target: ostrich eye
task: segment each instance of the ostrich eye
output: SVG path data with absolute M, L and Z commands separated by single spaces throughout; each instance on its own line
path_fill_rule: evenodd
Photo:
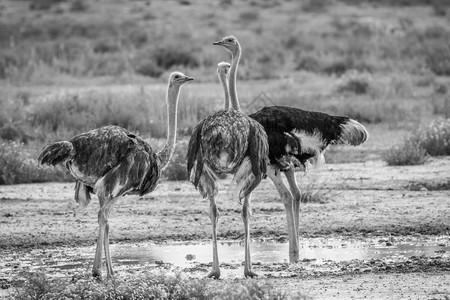
M 175 79 L 179 79 L 181 77 L 179 75 L 175 75 L 174 77 Z
M 233 39 L 231 38 L 230 37 L 227 41 L 231 43 L 233 42 Z

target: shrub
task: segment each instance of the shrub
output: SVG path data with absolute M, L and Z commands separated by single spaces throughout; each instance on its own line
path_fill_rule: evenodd
M 27 143 L 28 139 L 28 137 L 26 133 L 23 129 L 18 126 L 14 124 L 9 123 L 0 127 L 0 139 L 11 141 L 20 141 L 24 143 Z
M 174 153 L 169 163 L 163 171 L 162 174 L 167 180 L 174 181 L 181 181 L 188 180 L 188 177 L 186 165 L 186 157 L 188 145 L 188 141 L 179 141 L 176 145 Z
M 325 12 L 327 8 L 329 5 L 329 0 L 308 0 L 304 2 L 302 6 L 302 10 L 306 12 L 312 12 L 314 13 Z
M 373 78 L 371 74 L 367 72 L 359 72 L 355 70 L 351 70 L 353 71 L 346 72 L 340 79 L 335 90 L 339 93 L 343 93 L 348 92 L 356 94 L 368 94 L 372 90 L 373 92 Z
M 385 153 L 384 158 L 388 163 L 390 165 L 412 165 L 423 164 L 429 155 L 433 156 L 442 155 L 450 155 L 450 119 L 440 119 L 432 122 L 427 126 L 423 126 L 418 129 L 409 137 L 404 141 L 403 145 L 392 148 Z
M 112 39 L 101 39 L 97 41 L 96 41 L 93 47 L 94 54 L 95 53 L 111 53 L 118 52 L 120 49 L 117 43 Z
M 29 6 L 30 9 L 35 10 L 47 10 L 51 8 L 53 6 L 59 3 L 64 2 L 64 0 L 32 0 Z
M 347 59 L 345 60 L 341 60 L 333 62 L 327 65 L 322 68 L 322 72 L 329 75 L 337 75 L 339 76 L 343 74 L 349 70 L 353 68 L 352 62 Z
M 423 148 L 417 143 L 409 139 L 407 139 L 401 146 L 397 146 L 390 149 L 386 151 L 383 155 L 384 160 L 391 166 L 408 165 L 418 165 L 422 164 L 426 161 L 427 157 L 427 151 Z
M 258 20 L 259 16 L 259 15 L 258 11 L 251 10 L 249 11 L 245 11 L 240 13 L 239 16 L 239 21 L 244 23 L 249 22 L 255 21 Z
M 194 68 L 199 66 L 198 54 L 192 49 L 187 49 L 186 47 L 179 45 L 175 45 L 167 44 L 159 47 L 155 50 L 150 58 L 154 57 L 158 66 L 166 70 L 170 69 L 174 66 L 181 66 Z
M 75 12 L 83 12 L 87 11 L 89 7 L 88 4 L 86 4 L 84 0 L 73 0 L 70 7 L 70 11 Z
M 68 172 L 57 168 L 43 167 L 38 166 L 37 159 L 36 161 L 37 153 L 28 153 L 23 143 L 0 140 L 0 184 L 13 184 L 52 181 L 69 181 L 73 180 Z
M 296 65 L 295 70 L 304 70 L 313 72 L 317 72 L 319 70 L 320 66 L 318 59 L 315 56 L 311 55 L 303 55 L 296 59 Z
M 427 67 L 437 75 L 447 76 L 450 75 L 450 46 L 447 40 L 439 40 L 438 42 L 428 43 L 425 47 L 425 60 Z
M 158 78 L 159 77 L 163 74 L 164 70 L 156 64 L 154 60 L 150 59 L 147 58 L 140 61 L 136 62 L 135 71 L 138 74 L 145 76 Z
M 422 147 L 429 155 L 433 156 L 446 155 L 450 155 L 450 119 L 440 119 L 432 122 L 427 126 L 422 126 L 412 135 L 411 140 Z

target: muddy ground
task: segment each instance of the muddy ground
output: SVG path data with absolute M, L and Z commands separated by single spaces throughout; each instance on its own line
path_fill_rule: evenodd
M 320 299 L 337 298 L 404 299 L 448 299 L 450 295 L 450 260 L 448 248 L 450 243 L 450 156 L 431 159 L 423 166 L 390 167 L 381 161 L 325 165 L 305 176 L 299 172 L 298 177 L 304 190 L 310 191 L 315 202 L 303 204 L 300 221 L 300 233 L 303 244 L 310 239 L 337 239 L 345 241 L 372 241 L 375 245 L 394 246 L 405 241 L 417 244 L 434 243 L 438 250 L 430 254 L 397 258 L 357 259 L 345 261 L 314 261 L 306 260 L 292 266 L 285 262 L 263 263 L 255 261 L 255 270 L 272 283 L 282 289 L 300 291 L 304 294 Z M 96 198 L 86 209 L 79 209 L 73 199 L 73 183 L 49 183 L 6 186 L 0 186 L 0 264 L 1 296 L 7 297 L 20 271 L 34 266 L 44 268 L 48 264 L 36 253 L 68 253 L 75 249 L 87 249 L 87 255 L 93 259 L 97 225 L 98 204 Z M 143 197 L 126 196 L 118 202 L 110 218 L 110 235 L 114 248 L 138 243 L 209 242 L 211 226 L 208 214 L 209 204 L 186 182 L 161 182 L 156 191 Z M 284 208 L 271 182 L 265 179 L 252 196 L 253 214 L 251 228 L 253 241 L 287 243 Z M 228 199 L 230 179 L 224 181 L 218 200 L 220 210 L 219 237 L 222 241 L 240 240 L 243 234 L 239 203 Z M 183 270 L 193 276 L 205 276 L 210 266 L 203 263 L 194 264 Z M 89 260 L 77 269 L 54 271 L 62 275 L 89 270 Z M 224 263 L 223 269 L 242 269 L 241 262 Z M 143 266 L 116 266 L 119 272 L 127 272 Z M 235 278 L 223 276 L 225 281 Z M 157 267 L 153 263 L 144 267 Z

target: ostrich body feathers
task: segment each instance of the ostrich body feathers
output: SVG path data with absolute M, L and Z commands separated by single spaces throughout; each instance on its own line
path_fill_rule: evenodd
M 281 171 L 286 171 L 293 167 L 304 165 L 309 159 L 318 157 L 329 144 L 342 144 L 359 145 L 367 140 L 368 134 L 364 126 L 352 119 L 344 116 L 334 116 L 319 112 L 307 111 L 296 108 L 280 106 L 265 107 L 259 111 L 249 116 L 259 122 L 264 128 L 267 134 L 270 148 L 269 158 L 271 164 Z
M 126 194 L 137 194 L 141 195 L 151 192 L 156 187 L 160 172 L 157 157 L 152 148 L 141 138 L 132 134 L 125 129 L 117 126 L 106 126 L 77 135 L 69 141 L 52 143 L 45 147 L 38 159 L 41 164 L 57 164 L 65 161 L 67 167 L 71 173 L 78 181 L 75 188 L 75 198 L 81 205 L 88 205 L 90 198 L 90 193 L 94 192 L 97 196 L 110 197 L 115 197 Z
M 268 152 L 268 146 L 265 131 L 259 123 L 252 119 L 246 116 L 240 111 L 232 109 L 218 111 L 204 119 L 196 126 L 189 142 L 187 158 L 187 167 L 191 180 L 204 197 L 217 194 L 217 188 L 216 184 L 217 178 L 216 174 L 230 173 L 235 174 L 234 181 L 237 183 L 240 190 L 240 196 L 244 197 L 250 193 L 259 183 L 266 172 Z M 248 181 L 244 180 L 244 177 L 253 175 L 253 180 Z M 247 156 L 250 163 L 241 164 Z

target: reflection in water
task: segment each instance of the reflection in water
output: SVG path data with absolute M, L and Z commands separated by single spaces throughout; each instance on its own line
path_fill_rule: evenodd
M 388 239 L 368 240 L 306 239 L 301 241 L 300 250 L 300 259 L 305 262 L 312 261 L 315 266 L 332 261 L 337 262 L 355 260 L 386 259 L 390 261 L 401 261 L 409 257 L 416 256 L 433 257 L 437 255 L 448 257 L 450 253 L 450 240 L 448 236 L 436 237 L 437 238 L 392 240 Z M 117 269 L 140 268 L 146 265 L 171 264 L 176 267 L 185 268 L 193 268 L 204 276 L 210 267 L 205 265 L 212 263 L 212 244 L 208 243 L 178 243 L 161 245 L 148 243 L 120 244 L 111 244 L 111 252 L 114 265 Z M 16 255 L 12 253 L 0 261 L 0 278 L 7 278 L 20 270 L 27 270 L 42 271 L 49 274 L 59 270 L 59 275 L 82 270 L 89 272 L 92 267 L 93 257 L 95 246 L 89 247 L 63 247 L 36 249 Z M 252 262 L 268 266 L 277 263 L 288 262 L 288 243 L 263 242 L 254 242 L 251 244 Z M 242 276 L 242 263 L 244 259 L 244 247 L 240 242 L 219 242 L 219 257 L 224 276 Z
M 300 255 L 300 260 L 315 260 L 317 264 L 323 261 L 330 260 L 338 262 L 356 259 L 360 260 L 379 259 L 388 257 L 393 258 L 417 256 L 430 256 L 435 255 L 437 251 L 443 251 L 450 252 L 450 245 L 426 244 L 403 243 L 387 246 L 386 243 L 352 242 L 328 239 L 325 243 L 321 241 L 306 241 L 301 244 Z M 116 245 L 112 251 L 112 255 L 117 262 L 126 264 L 141 263 L 169 263 L 181 267 L 188 267 L 195 263 L 210 263 L 212 259 L 212 245 L 208 243 L 200 244 L 178 244 L 162 245 L 148 244 Z M 288 243 L 277 243 L 264 242 L 251 244 L 252 261 L 266 264 L 288 262 Z M 244 246 L 237 242 L 221 242 L 218 247 L 220 263 L 241 263 L 244 259 Z

